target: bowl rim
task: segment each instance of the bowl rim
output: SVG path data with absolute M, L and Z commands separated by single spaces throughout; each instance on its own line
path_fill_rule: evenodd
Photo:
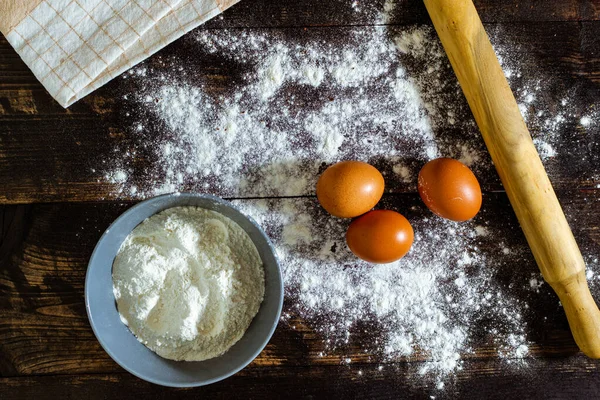
M 119 215 L 106 229 L 98 240 L 88 262 L 85 276 L 84 291 L 86 313 L 94 335 L 106 353 L 121 367 L 133 375 L 143 380 L 151 383 L 169 387 L 196 387 L 208 385 L 225 379 L 239 372 L 252 362 L 264 349 L 272 337 L 278 325 L 282 312 L 284 297 L 284 287 L 281 267 L 273 243 L 260 225 L 250 216 L 244 213 L 232 203 L 222 198 L 213 195 L 191 192 L 174 192 L 151 197 L 135 204 Z M 203 381 L 183 383 L 176 383 L 165 380 L 151 378 L 143 376 L 123 363 L 115 352 L 108 347 L 97 330 L 89 305 L 90 291 L 89 279 L 92 263 L 97 255 L 100 245 L 111 233 L 112 228 L 121 221 L 126 219 L 139 208 L 158 201 L 164 198 L 198 198 L 210 200 L 232 209 L 239 213 L 255 227 L 266 242 L 276 264 L 278 284 L 281 294 L 277 300 L 277 317 L 269 330 L 252 356 L 231 370 L 216 377 Z M 174 205 L 155 212 L 144 220 L 167 209 L 177 207 L 184 207 L 185 205 Z

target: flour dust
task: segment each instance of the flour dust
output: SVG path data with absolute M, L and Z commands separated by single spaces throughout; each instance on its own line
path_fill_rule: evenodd
M 119 152 L 124 156 L 105 173 L 105 180 L 114 186 L 116 197 L 141 198 L 167 192 L 190 190 L 231 197 L 313 196 L 316 180 L 327 164 L 353 158 L 375 164 L 385 175 L 387 192 L 398 193 L 416 190 L 416 174 L 426 161 L 443 155 L 461 160 L 487 182 L 497 182 L 491 161 L 442 48 L 432 28 L 424 26 L 402 27 L 375 26 L 346 29 L 337 28 L 298 30 L 293 37 L 284 30 L 201 30 L 185 38 L 182 45 L 209 62 L 212 69 L 183 68 L 186 62 L 176 55 L 160 55 L 123 75 L 132 92 L 125 96 L 130 139 Z M 526 320 L 529 304 L 497 279 L 504 264 L 523 262 L 532 267 L 516 285 L 531 295 L 547 288 L 536 271 L 521 237 L 514 243 L 516 224 L 500 227 L 489 226 L 484 216 L 463 224 L 445 221 L 429 215 L 419 204 L 406 205 L 389 196 L 383 204 L 408 216 L 415 229 L 414 249 L 401 261 L 387 265 L 373 266 L 358 260 L 348 252 L 343 239 L 348 222 L 325 215 L 313 197 L 270 200 L 240 200 L 236 203 L 246 212 L 256 218 L 274 240 L 283 269 L 289 306 L 284 310 L 284 319 L 300 316 L 322 335 L 326 351 L 338 355 L 351 364 L 351 357 L 344 357 L 344 347 L 353 341 L 359 327 L 367 323 L 374 333 L 360 345 L 383 361 L 417 358 L 429 360 L 414 373 L 435 379 L 439 388 L 447 377 L 460 370 L 478 338 L 490 336 L 497 351 L 509 363 L 521 363 L 530 354 Z M 511 48 L 503 48 L 491 35 L 527 123 L 534 127 L 535 141 L 543 160 L 550 164 L 558 152 L 564 125 L 575 120 L 585 129 L 592 129 L 598 118 L 595 114 L 575 115 L 568 96 L 554 109 L 543 95 L 543 76 L 521 75 L 519 61 L 509 58 Z M 395 2 L 386 0 L 382 11 L 373 17 L 385 25 L 395 11 Z

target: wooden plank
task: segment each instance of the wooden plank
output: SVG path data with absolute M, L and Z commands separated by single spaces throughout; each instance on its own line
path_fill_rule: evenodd
M 30 79 L 23 63 L 11 55 L 0 55 L 0 65 L 12 64 L 0 70 L 0 188 L 0 203 L 19 203 L 61 201 L 92 201 L 104 199 L 135 199 L 130 193 L 120 193 L 118 185 L 110 184 L 105 177 L 114 160 L 119 160 L 122 149 L 140 151 L 129 179 L 144 185 L 151 185 L 146 174 L 153 164 L 152 155 L 143 150 L 148 138 L 135 132 L 131 121 L 140 116 L 152 118 L 141 108 L 115 100 L 136 89 L 142 81 L 117 79 L 67 110 L 63 110 L 40 88 L 28 87 Z M 504 56 L 520 62 L 522 75 L 531 78 L 538 76 L 544 79 L 544 90 L 537 94 L 550 110 L 560 109 L 563 97 L 568 94 L 569 121 L 555 134 L 568 138 L 560 141 L 556 156 L 545 163 L 556 189 L 592 188 L 600 184 L 600 143 L 596 138 L 599 127 L 595 125 L 585 129 L 578 125 L 580 116 L 595 112 L 593 106 L 600 95 L 600 59 L 596 52 L 600 42 L 600 22 L 580 23 L 519 23 L 488 26 L 499 48 L 512 48 L 512 53 Z M 165 49 L 157 56 L 147 62 L 159 73 L 173 74 L 168 63 L 161 63 L 162 59 L 179 58 L 184 68 L 195 70 L 205 84 L 209 93 L 221 93 L 244 71 L 243 67 L 218 57 L 190 58 L 195 40 L 191 35 Z M 258 30 L 254 32 L 278 35 L 301 42 L 323 39 L 341 43 L 352 28 L 310 28 L 312 29 Z M 499 180 L 489 164 L 478 171 L 484 190 L 500 190 Z M 415 191 L 414 186 L 392 180 L 387 185 L 394 192 Z M 223 196 L 231 195 L 237 188 L 209 187 L 209 192 Z M 202 190 L 205 183 L 202 177 L 197 183 L 182 184 L 181 190 Z M 462 136 L 461 130 L 444 132 L 444 139 L 451 143 Z M 392 166 L 383 160 L 380 166 L 389 177 L 393 177 Z M 534 124 L 531 128 L 533 135 L 544 135 L 543 128 Z M 528 82 L 517 80 L 513 89 L 518 89 Z M 455 79 L 448 69 L 448 79 Z M 235 194 L 244 198 L 244 192 Z M 268 197 L 276 193 L 263 193 Z M 418 159 L 414 168 L 419 169 Z M 400 28 L 392 28 L 397 33 Z
M 496 349 L 485 329 L 479 328 L 474 353 L 463 355 L 468 361 L 443 392 L 434 389 L 436 384 L 414 374 L 426 362 L 424 354 L 391 362 L 363 350 L 373 338 L 369 334 L 357 335 L 348 347 L 319 356 L 325 348 L 323 336 L 314 329 L 319 322 L 293 316 L 279 327 L 269 346 L 249 367 L 227 381 L 203 388 L 180 390 L 150 385 L 122 371 L 102 350 L 89 328 L 83 304 L 83 282 L 87 260 L 98 237 L 113 219 L 132 203 L 23 205 L 0 207 L 0 259 L 0 399 L 61 398 L 116 398 L 126 396 L 196 398 L 200 396 L 219 398 L 327 397 L 342 398 L 454 397 L 459 398 L 600 398 L 600 374 L 597 363 L 578 354 L 555 296 L 547 289 L 533 295 L 521 287 L 536 269 L 530 256 L 504 263 L 495 278 L 534 310 L 526 318 L 531 353 L 525 366 L 511 366 L 497 359 Z M 65 111 L 52 100 L 0 34 L 0 204 L 37 202 L 78 201 L 131 197 L 116 194 L 117 189 L 106 182 L 100 164 L 113 158 L 116 147 L 135 143 L 123 116 L 123 104 L 114 99 L 131 89 L 119 79 Z M 600 25 L 592 21 L 600 20 L 600 1 L 475 0 L 484 22 L 501 24 L 486 24 L 498 44 L 509 46 L 531 71 L 542 70 L 551 100 L 557 102 L 566 90 L 575 100 L 575 114 L 589 111 L 600 95 Z M 265 0 L 245 0 L 201 29 L 303 27 L 314 28 L 281 30 L 291 37 L 343 38 L 350 26 L 377 24 L 383 0 L 362 4 L 340 0 L 280 2 Z M 600 240 L 598 203 L 600 196 L 596 190 L 562 191 L 577 188 L 592 188 L 600 183 L 597 130 L 584 130 L 574 124 L 565 127 L 563 133 L 573 137 L 559 149 L 559 156 L 547 164 L 584 255 L 596 255 Z M 505 240 L 522 249 L 525 245 L 505 197 L 501 194 L 486 194 L 480 221 L 497 226 L 500 233 L 494 240 Z M 229 78 L 241 72 L 214 59 L 186 66 L 211 77 L 210 89 L 219 93 Z M 386 23 L 400 25 L 429 22 L 420 1 L 400 2 Z M 416 207 L 410 218 L 428 216 L 415 195 L 388 196 L 383 204 L 403 210 Z M 159 56 L 186 56 L 192 34 L 161 52 Z M 482 180 L 485 190 L 501 190 L 492 171 L 483 171 Z M 592 290 L 599 299 L 600 285 L 593 278 Z M 396 192 L 412 192 L 415 188 L 395 186 Z M 290 310 L 294 299 L 286 298 L 286 311 Z M 484 242 L 480 251 L 487 252 L 492 244 Z M 342 365 L 346 356 L 353 358 L 351 365 Z M 314 198 L 293 200 L 314 203 Z M 140 168 L 148 164 L 141 158 Z
M 224 381 L 200 388 L 179 389 L 162 387 L 145 382 L 127 373 L 50 376 L 33 376 L 14 378 L 0 378 L 0 398 L 20 400 L 35 398 L 40 400 L 61 398 L 90 400 L 123 397 L 125 392 L 128 398 L 160 399 L 174 397 L 181 399 L 209 398 L 214 399 L 236 399 L 309 398 L 380 399 L 413 398 L 419 399 L 442 398 L 502 400 L 516 398 L 538 399 L 593 398 L 600 396 L 600 373 L 594 360 L 578 358 L 554 359 L 535 362 L 527 367 L 530 373 L 526 374 L 514 369 L 508 369 L 495 360 L 475 361 L 468 364 L 455 381 L 447 382 L 444 390 L 438 390 L 434 382 L 425 383 L 405 373 L 412 366 L 400 365 L 386 365 L 381 369 L 376 365 L 247 368 Z
M 421 23 L 429 23 L 429 18 L 421 1 L 409 1 L 397 0 L 389 2 L 396 5 L 389 15 L 389 19 L 383 19 L 381 15 L 384 8 L 385 0 L 347 2 L 343 0 L 323 1 L 302 0 L 293 2 L 260 0 L 244 0 L 226 11 L 222 18 L 217 18 L 206 25 L 210 28 L 253 27 L 325 26 L 370 25 L 376 23 L 400 24 Z M 598 20 L 600 16 L 600 2 L 596 0 L 579 1 L 575 0 L 541 2 L 534 0 L 474 0 L 475 4 L 483 22 L 487 23 L 506 22 L 572 21 Z
M 83 292 L 87 260 L 104 229 L 132 203 L 59 203 L 35 205 L 31 207 L 16 206 L 9 235 L 4 238 L 0 247 L 0 376 L 51 374 L 113 373 L 121 370 L 101 348 L 89 326 L 84 305 Z M 556 298 L 547 285 L 537 293 L 531 290 L 529 280 L 537 270 L 504 194 L 485 195 L 483 210 L 476 220 L 493 230 L 488 239 L 477 239 L 479 251 L 488 258 L 494 258 L 494 280 L 520 302 L 528 304 L 530 312 L 523 316 L 530 347 L 530 357 L 535 358 L 566 357 L 578 352 Z M 295 309 L 295 297 L 288 292 L 284 310 L 290 317 L 287 322 L 281 322 L 275 335 L 266 349 L 253 363 L 253 367 L 280 366 L 338 365 L 350 357 L 353 364 L 388 363 L 386 357 L 367 350 L 374 337 L 367 331 L 357 330 L 351 343 L 336 350 L 328 350 L 323 336 L 317 329 L 320 319 L 300 318 Z M 600 239 L 600 210 L 597 206 L 600 201 L 600 191 L 563 192 L 561 196 L 568 216 L 584 254 L 594 256 Z M 485 321 L 473 327 L 474 353 L 462 355 L 468 359 L 479 360 L 498 359 L 496 346 Z M 431 216 L 416 195 L 385 196 L 383 206 L 402 211 L 412 222 Z M 269 207 L 279 209 L 285 201 L 309 212 L 316 225 L 327 224 L 328 218 L 312 198 L 287 200 L 270 200 Z M 281 227 L 269 225 L 265 228 L 276 243 L 281 243 Z M 407 362 L 427 360 L 427 354 L 418 353 L 408 358 L 400 358 L 396 361 Z M 498 242 L 512 249 L 512 256 L 502 256 L 498 249 Z M 584 357 L 566 361 L 573 368 L 583 368 Z M 593 280 L 592 290 L 597 299 L 600 294 L 600 281 Z M 298 250 L 297 257 L 314 257 L 310 249 Z M 239 204 L 247 206 L 256 204 L 257 200 L 241 200 Z M 592 266 L 596 275 L 600 274 L 597 262 Z M 338 220 L 339 225 L 341 230 L 346 221 Z
M 2 240 L 4 238 L 5 234 L 7 231 L 6 227 L 4 225 L 6 209 L 6 206 L 0 206 L 0 240 Z
M 600 40 L 598 35 L 599 29 L 597 21 L 585 22 L 573 22 L 565 21 L 547 22 L 543 21 L 525 22 L 510 20 L 510 22 L 496 23 L 485 23 L 486 29 L 496 44 L 510 44 L 516 54 L 526 53 L 535 58 L 537 64 L 550 66 L 544 68 L 555 74 L 576 77 L 588 76 L 594 82 L 598 82 L 599 58 L 595 51 Z M 0 91 L 7 90 L 12 92 L 2 94 L 1 99 L 8 95 L 17 96 L 19 90 L 23 90 L 22 96 L 33 96 L 32 101 L 52 112 L 64 111 L 59 105 L 48 101 L 52 97 L 44 96 L 37 99 L 36 91 L 46 92 L 4 37 L 0 33 Z M 289 37 L 300 36 L 303 31 L 320 33 L 319 39 L 331 40 L 336 37 L 347 37 L 353 30 L 371 28 L 345 26 L 323 27 L 319 26 L 300 28 L 281 29 L 281 32 L 289 33 Z M 181 53 L 183 42 L 193 39 L 195 32 L 213 30 L 208 26 L 203 26 L 162 50 L 158 54 L 169 55 Z M 224 68 L 220 65 L 210 65 L 205 67 L 202 62 L 195 62 L 193 66 L 201 72 L 205 70 L 218 77 Z M 87 107 L 79 107 L 83 102 L 79 102 L 69 108 L 71 112 L 76 113 L 91 108 L 92 104 Z M 273 32 L 277 35 L 280 30 L 253 28 L 244 32 Z M 2 105 L 7 111 L 3 114 L 11 114 L 8 101 L 3 100 Z M 398 31 L 404 27 L 390 26 L 391 32 Z M 13 111 L 18 114 L 27 113 L 27 110 L 19 109 Z M 432 23 L 428 20 L 421 23 L 429 26 Z M 201 53 L 195 56 L 200 59 L 205 58 Z M 209 85 L 219 85 L 219 80 L 216 81 Z M 243 1 L 234 7 L 239 7 L 246 2 Z M 26 90 L 34 90 L 33 95 Z M 276 2 L 268 2 L 268 4 L 279 4 Z M 167 64 L 164 69 L 170 69 Z
M 358 26 L 378 24 L 400 24 L 429 23 L 429 18 L 421 1 L 396 0 L 391 2 L 397 4 L 389 14 L 389 19 L 383 19 L 381 16 L 386 0 L 364 0 L 353 2 L 342 0 L 321 1 L 315 0 L 281 1 L 259 0 L 244 0 L 229 9 L 222 15 L 206 23 L 206 28 L 295 27 L 322 26 Z M 571 21 L 595 21 L 600 19 L 600 2 L 596 0 L 572 0 L 556 1 L 518 0 L 474 0 L 483 22 L 487 23 L 508 22 Z M 2 48 L 0 43 L 0 56 L 2 53 Z

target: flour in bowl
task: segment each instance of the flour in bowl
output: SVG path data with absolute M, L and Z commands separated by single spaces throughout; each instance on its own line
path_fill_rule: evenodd
M 121 246 L 113 265 L 113 288 L 119 312 L 122 320 L 142 343 L 162 357 L 175 360 L 197 361 L 209 359 L 223 354 L 241 338 L 258 311 L 264 295 L 264 271 L 258 251 L 247 233 L 233 221 L 217 212 L 195 207 L 174 207 L 161 212 L 147 219 L 134 229 Z

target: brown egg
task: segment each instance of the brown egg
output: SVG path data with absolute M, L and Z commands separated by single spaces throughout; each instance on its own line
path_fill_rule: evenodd
M 407 219 L 399 213 L 389 210 L 375 210 L 367 213 L 359 217 L 352 222 L 349 227 L 346 235 L 346 239 L 348 246 L 353 253 L 360 258 L 366 261 L 374 263 L 389 263 L 400 259 L 410 250 L 414 237 L 414 233 L 412 227 Z
M 446 158 L 439 158 L 426 163 L 418 174 L 418 188 L 420 196 L 428 208 L 437 215 L 455 221 L 464 221 L 473 218 L 479 211 L 482 201 L 481 189 L 476 177 L 469 168 L 457 160 Z
M 318 180 L 316 188 L 317 198 L 324 209 L 334 216 L 348 218 L 359 216 L 372 209 L 381 198 L 384 191 L 384 178 L 376 168 L 366 163 L 357 161 L 344 161 L 333 165 L 326 169 Z

